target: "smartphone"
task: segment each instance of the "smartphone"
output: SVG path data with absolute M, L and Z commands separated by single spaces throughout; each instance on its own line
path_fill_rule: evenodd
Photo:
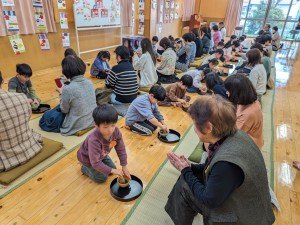
M 57 87 L 60 88 L 63 86 L 63 85 L 60 78 L 58 78 L 54 80 L 56 84 Z

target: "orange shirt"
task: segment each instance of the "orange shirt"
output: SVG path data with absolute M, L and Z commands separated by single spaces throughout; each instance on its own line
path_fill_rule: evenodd
M 237 127 L 247 133 L 253 140 L 256 143 L 261 151 L 264 143 L 263 136 L 263 116 L 260 103 L 257 101 L 253 103 L 248 105 L 237 105 L 237 121 L 236 123 Z

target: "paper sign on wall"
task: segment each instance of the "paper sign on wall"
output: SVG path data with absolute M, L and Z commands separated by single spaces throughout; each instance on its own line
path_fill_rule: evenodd
M 39 7 L 39 8 L 43 7 L 43 5 L 42 0 L 32 0 L 33 2 L 33 7 Z
M 42 50 L 50 50 L 50 46 L 49 41 L 47 35 L 48 34 L 38 34 L 39 41 L 41 49 Z
M 39 32 L 43 32 L 46 31 L 46 23 L 45 19 L 44 14 L 43 12 L 35 12 L 35 17 L 37 29 Z
M 70 40 L 69 33 L 62 33 L 62 44 L 64 48 L 69 48 L 70 46 Z
M 14 6 L 14 0 L 2 0 L 2 6 Z
M 144 24 L 143 23 L 139 23 L 138 32 L 139 35 L 143 35 L 144 33 Z
M 58 9 L 66 9 L 66 1 L 64 0 L 57 0 L 58 5 Z
M 19 34 L 15 35 L 13 35 L 9 36 L 9 39 L 12 47 L 15 54 L 18 55 L 25 52 L 25 47 L 21 38 Z
M 3 11 L 4 15 L 4 17 L 6 25 L 8 32 L 19 31 L 19 28 L 16 15 L 15 11 Z
M 60 25 L 61 29 L 68 29 L 68 26 L 67 13 L 63 12 L 58 13 L 60 14 Z
M 144 0 L 139 0 L 139 10 L 144 10 L 145 5 Z

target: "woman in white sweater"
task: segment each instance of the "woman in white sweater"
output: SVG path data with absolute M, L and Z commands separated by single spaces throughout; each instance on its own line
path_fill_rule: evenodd
M 133 65 L 135 70 L 139 71 L 140 83 L 139 81 L 140 90 L 147 91 L 158 81 L 158 77 L 156 71 L 156 66 L 155 68 L 156 62 L 156 57 L 153 51 L 152 45 L 150 39 L 146 38 L 144 38 L 141 42 L 141 44 L 142 52 L 137 51 L 133 58 Z
M 261 54 L 259 50 L 257 49 L 252 49 L 248 51 L 246 55 L 248 60 L 247 66 L 253 67 L 249 75 L 249 78 L 256 90 L 258 97 L 258 99 L 261 103 L 261 96 L 266 92 L 267 78 L 267 74 L 265 69 L 261 61 Z

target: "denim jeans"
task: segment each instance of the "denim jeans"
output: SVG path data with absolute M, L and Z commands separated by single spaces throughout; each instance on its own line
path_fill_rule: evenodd
M 89 177 L 93 180 L 98 183 L 102 183 L 106 181 L 108 176 L 105 175 L 96 170 L 91 166 L 82 165 L 81 169 L 82 173 Z M 108 155 L 101 161 L 105 164 L 110 167 L 114 169 L 116 169 L 116 166 Z
M 120 105 L 121 104 L 125 104 L 116 100 L 116 96 L 114 92 L 111 94 L 111 104 Z

